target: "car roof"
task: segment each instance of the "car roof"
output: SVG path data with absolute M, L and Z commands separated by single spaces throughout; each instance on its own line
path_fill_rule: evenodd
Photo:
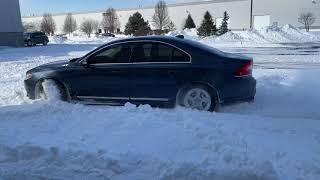
M 183 46 L 187 45 L 188 46 L 196 46 L 196 44 L 192 44 L 196 41 L 192 41 L 176 37 L 172 36 L 166 36 L 152 35 L 150 36 L 143 36 L 131 37 L 120 39 L 110 42 L 105 45 L 108 45 L 114 43 L 132 42 L 137 41 L 157 41 L 171 44 L 177 46 L 181 45 Z
M 199 42 L 194 40 L 184 39 L 186 38 L 181 38 L 173 36 L 165 36 L 154 35 L 150 36 L 142 36 L 132 37 L 116 40 L 109 43 L 113 43 L 129 42 L 134 41 L 142 41 L 146 40 L 151 41 L 158 41 L 168 43 L 170 44 L 179 46 L 178 44 L 183 45 L 181 46 L 186 46 L 203 50 L 209 52 L 222 55 L 224 54 L 223 52 L 215 48 Z
M 115 41 L 120 42 L 133 41 L 146 40 L 161 41 L 167 42 L 165 41 L 175 41 L 179 40 L 179 38 L 170 36 L 138 36 L 136 37 L 130 37 L 118 40 Z

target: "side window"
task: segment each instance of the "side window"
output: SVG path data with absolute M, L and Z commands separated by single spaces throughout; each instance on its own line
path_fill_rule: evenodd
M 135 43 L 133 46 L 131 59 L 132 59 L 133 62 L 152 62 L 152 58 L 151 54 L 153 46 L 152 43 Z
M 178 49 L 175 49 L 173 52 L 172 60 L 170 61 L 175 62 L 190 62 L 190 58 L 189 55 L 188 55 L 184 52 Z
M 144 43 L 140 42 L 142 43 L 135 43 L 133 46 L 132 52 L 132 56 L 131 58 L 133 62 L 189 62 L 190 60 L 189 56 L 185 53 L 180 50 L 168 45 L 160 43 L 150 42 Z
M 170 62 L 171 60 L 172 55 L 174 48 L 170 46 L 158 43 L 153 44 L 155 45 L 155 51 L 158 53 L 154 53 L 152 57 L 155 62 Z
M 102 50 L 90 57 L 88 61 L 89 64 L 93 64 L 112 63 L 128 63 L 130 58 L 131 50 L 131 49 L 128 45 L 122 44 L 118 45 L 115 45 Z

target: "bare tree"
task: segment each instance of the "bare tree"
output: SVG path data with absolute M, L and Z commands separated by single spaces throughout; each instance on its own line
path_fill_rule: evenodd
M 152 18 L 152 20 L 153 26 L 154 26 L 158 29 L 163 30 L 163 28 L 169 25 L 171 21 L 170 20 L 168 13 L 168 9 L 165 1 L 163 0 L 159 0 L 155 7 L 155 12 Z
M 111 33 L 113 33 L 115 32 L 118 27 L 119 29 L 120 24 L 116 11 L 114 8 L 108 8 L 106 12 L 104 13 L 103 14 L 103 18 L 101 23 L 102 27 L 105 31 L 105 32 L 107 31 Z
M 316 18 L 313 13 L 309 12 L 305 12 L 307 13 L 301 13 L 299 16 L 298 21 L 302 24 L 303 24 L 307 32 L 309 32 L 310 28 L 311 25 L 315 23 Z
M 41 21 L 40 27 L 41 31 L 46 33 L 47 34 L 54 34 L 54 33 L 56 29 L 56 24 L 51 14 L 47 13 L 46 12 L 43 16 L 42 20 Z
M 77 27 L 77 23 L 75 19 L 72 15 L 71 13 L 68 13 L 66 16 L 63 27 L 63 31 L 66 33 L 70 34 L 74 32 L 75 30 L 76 32 Z
M 98 22 L 94 20 L 90 19 L 85 20 L 83 23 L 82 23 L 80 28 L 82 32 L 83 32 L 90 38 L 92 33 L 96 30 L 98 26 L 97 27 Z
M 99 22 L 95 20 L 93 20 L 93 31 L 97 34 L 99 30 L 98 31 L 99 27 Z

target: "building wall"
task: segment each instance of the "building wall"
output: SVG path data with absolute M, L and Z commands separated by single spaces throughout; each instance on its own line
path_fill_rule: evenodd
M 312 0 L 253 0 L 253 14 L 256 15 L 270 15 L 271 19 L 271 24 L 276 23 L 280 26 L 282 26 L 286 24 L 290 24 L 297 27 L 303 27 L 301 26 L 303 25 L 298 22 L 298 18 L 301 13 L 308 12 L 312 12 L 317 18 L 315 24 L 311 25 L 315 28 L 319 29 L 320 27 L 320 1 L 318 0 L 316 4 L 312 3 Z
M 22 46 L 23 44 L 23 33 L 22 35 L 23 30 L 21 21 L 21 17 L 19 5 L 19 0 L 1 0 L 0 3 L 0 46 Z
M 169 5 L 168 8 L 170 18 L 179 30 L 183 28 L 185 20 L 189 12 L 191 14 L 197 26 L 200 26 L 204 14 L 207 10 L 211 13 L 214 19 L 221 19 L 224 11 L 228 12 L 230 16 L 230 22 L 229 27 L 233 30 L 241 30 L 250 28 L 250 10 L 251 0 L 213 0 L 209 1 L 188 3 L 181 3 L 173 5 Z M 314 4 L 309 0 L 253 0 L 253 16 L 264 15 L 270 16 L 270 23 L 267 25 L 271 25 L 276 22 L 280 25 L 291 24 L 295 26 L 302 26 L 297 22 L 298 17 L 301 12 L 309 11 L 314 13 L 318 17 L 314 27 L 320 27 L 320 4 Z M 124 31 L 125 25 L 127 23 L 129 16 L 138 11 L 142 14 L 144 18 L 150 22 L 152 22 L 152 16 L 154 12 L 154 7 L 123 9 L 118 9 L 117 12 L 120 22 L 121 27 L 121 31 Z M 102 11 L 98 12 L 94 12 L 74 13 L 73 15 L 77 21 L 79 26 L 85 19 L 94 19 L 101 22 L 102 18 Z M 53 15 L 57 25 L 57 33 L 62 33 L 62 29 L 64 21 L 65 14 Z M 37 17 L 24 17 L 22 21 L 29 22 L 40 22 L 42 17 Z

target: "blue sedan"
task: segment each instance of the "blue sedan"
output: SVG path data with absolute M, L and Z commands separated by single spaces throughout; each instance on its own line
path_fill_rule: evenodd
M 185 39 L 181 36 L 177 37 L 157 36 L 148 36 L 146 37 L 138 37 L 116 40 L 106 44 L 96 49 L 82 57 L 68 61 L 56 62 L 42 65 L 30 70 L 26 73 L 25 86 L 29 98 L 34 99 L 41 97 L 47 93 L 43 85 L 46 80 L 50 80 L 54 82 L 59 90 L 61 99 L 65 101 L 92 104 L 122 105 L 128 102 L 135 104 L 147 104 L 158 107 L 173 107 L 177 105 L 204 111 L 215 111 L 222 103 L 231 103 L 239 101 L 253 101 L 256 91 L 256 81 L 252 76 L 252 72 L 253 62 L 252 58 L 223 52 L 198 42 Z

